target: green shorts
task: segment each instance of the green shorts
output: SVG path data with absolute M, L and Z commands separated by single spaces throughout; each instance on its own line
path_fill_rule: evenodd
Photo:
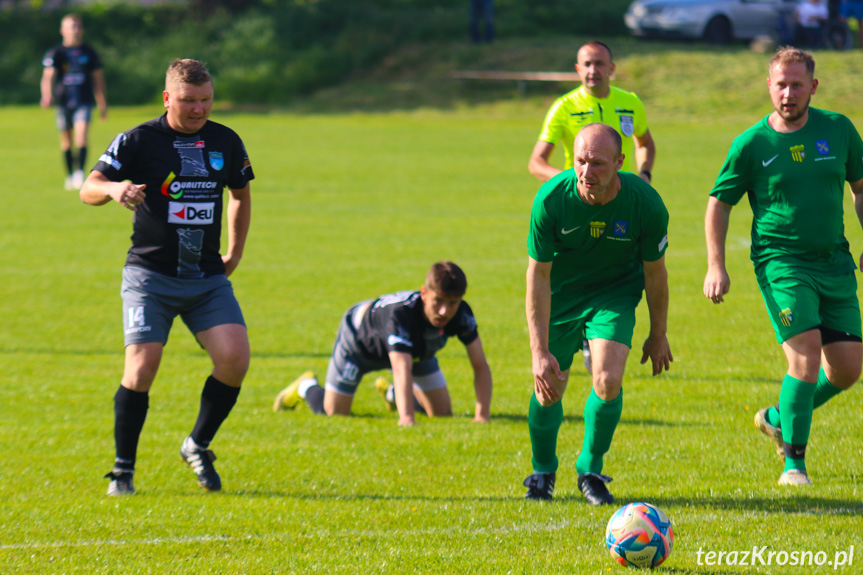
M 846 333 L 857 337 L 861 337 L 861 319 L 857 293 L 857 281 L 853 272 L 840 275 L 822 275 L 806 272 L 797 272 L 793 277 L 761 278 L 759 284 L 778 342 L 782 343 L 792 337 L 809 330 L 822 327 Z
M 635 311 L 641 299 L 641 295 L 620 295 L 610 298 L 606 294 L 584 307 L 568 313 L 565 321 L 556 322 L 552 319 L 549 329 L 549 349 L 558 362 L 562 372 L 571 367 L 575 353 L 582 349 L 584 339 L 606 339 L 618 342 L 630 348 L 636 319 Z

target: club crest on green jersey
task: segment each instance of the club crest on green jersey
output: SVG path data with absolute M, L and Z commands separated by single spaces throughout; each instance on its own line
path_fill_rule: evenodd
M 607 224 L 603 222 L 594 221 L 589 223 L 590 233 L 591 237 L 595 238 L 599 238 L 604 234 Z
M 804 150 L 805 146 L 801 144 L 802 145 L 792 146 L 790 149 L 792 155 L 792 159 L 796 162 L 802 162 L 805 157 L 805 153 Z
M 793 316 L 792 312 L 789 308 L 785 308 L 780 312 L 779 317 L 781 322 L 784 327 L 789 327 L 793 321 Z

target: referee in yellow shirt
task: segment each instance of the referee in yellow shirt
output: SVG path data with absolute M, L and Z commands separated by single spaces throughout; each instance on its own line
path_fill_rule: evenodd
M 591 123 L 600 122 L 615 128 L 623 139 L 623 149 L 625 154 L 631 150 L 634 142 L 634 161 L 630 158 L 625 161 L 623 169 L 637 173 L 650 184 L 655 154 L 655 145 L 648 128 L 643 104 L 635 94 L 610 85 L 610 79 L 616 69 L 610 48 L 602 42 L 592 40 L 579 48 L 577 55 L 576 71 L 582 83 L 581 87 L 557 99 L 548 111 L 540 135 L 529 160 L 529 172 L 541 181 L 546 181 L 563 170 L 549 165 L 550 156 L 559 142 L 563 145 L 565 156 L 564 169 L 573 168 L 573 141 L 581 128 Z

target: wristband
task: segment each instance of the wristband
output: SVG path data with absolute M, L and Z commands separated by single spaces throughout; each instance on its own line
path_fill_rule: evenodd
M 650 171 L 646 170 L 642 170 L 638 173 L 641 174 L 646 175 L 649 181 L 652 181 L 652 175 Z

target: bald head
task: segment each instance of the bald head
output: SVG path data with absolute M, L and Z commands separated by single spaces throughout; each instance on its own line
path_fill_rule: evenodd
M 581 129 L 575 139 L 575 148 L 579 147 L 579 143 L 595 148 L 606 149 L 615 156 L 620 156 L 622 153 L 622 141 L 621 137 L 617 131 L 608 125 L 600 123 L 593 123 L 587 125 Z
M 613 62 L 613 56 L 610 47 L 606 44 L 599 41 L 593 40 L 582 45 L 577 52 L 577 60 L 584 50 L 585 53 L 595 51 L 604 52 L 606 58 L 609 63 Z

